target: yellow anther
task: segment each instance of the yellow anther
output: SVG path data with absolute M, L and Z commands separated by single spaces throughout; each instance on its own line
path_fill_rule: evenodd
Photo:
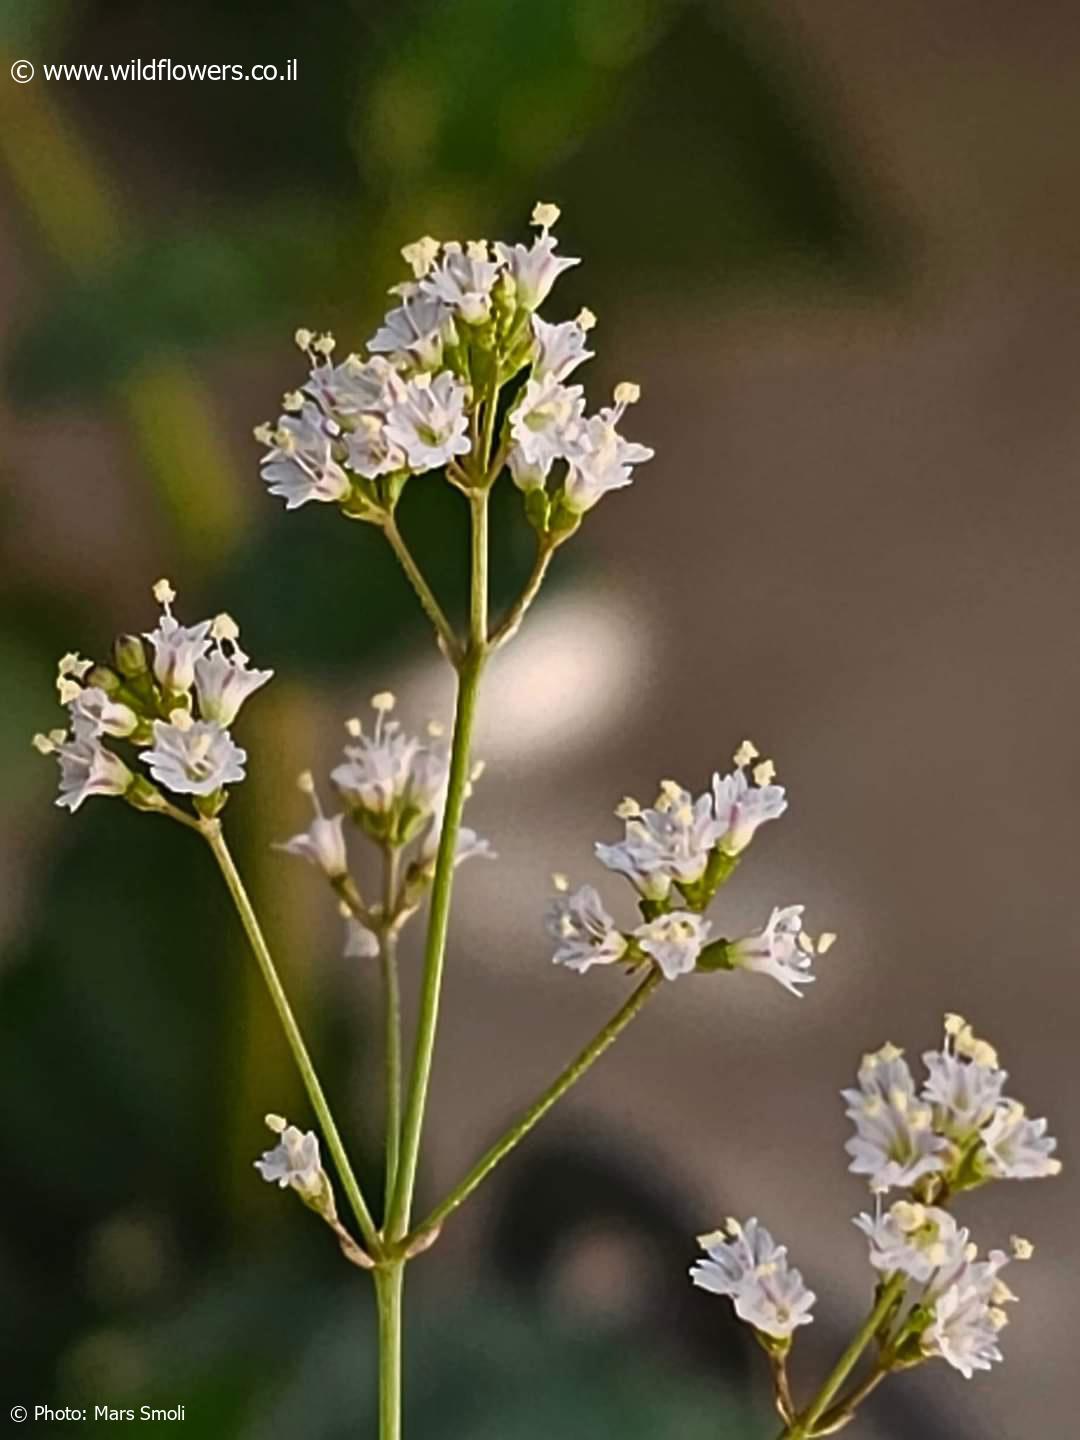
M 640 804 L 632 797 L 628 796 L 623 798 L 615 808 L 614 812 L 617 818 L 626 820 L 635 818 L 641 814 Z
M 410 267 L 416 279 L 421 279 L 431 270 L 440 249 L 439 242 L 430 236 L 425 236 L 412 243 L 404 246 L 401 251 L 402 257 Z
M 268 1113 L 264 1118 L 265 1123 L 270 1130 L 277 1134 L 282 1134 L 287 1127 L 288 1121 L 283 1117 L 273 1113 Z
M 394 709 L 396 702 L 396 698 L 392 692 L 386 691 L 376 693 L 372 698 L 370 702 L 373 709 L 381 713 L 388 713 Z
M 719 1229 L 700 1235 L 696 1237 L 697 1243 L 704 1249 L 711 1249 L 726 1243 L 728 1237 L 723 1229 Z
M 1034 1253 L 1034 1247 L 1031 1241 L 1021 1236 L 1013 1235 L 1010 1239 L 1010 1244 L 1014 1258 L 1019 1261 L 1026 1261 L 1031 1259 Z
M 210 633 L 215 640 L 226 640 L 234 642 L 239 638 L 240 631 L 237 623 L 233 617 L 226 612 L 221 612 L 213 620 Z
M 641 393 L 641 386 L 634 382 L 624 381 L 616 385 L 614 392 L 615 403 L 622 406 L 633 405 L 639 401 Z
M 289 412 L 300 412 L 305 404 L 305 396 L 298 390 L 286 391 L 282 398 L 282 405 L 285 410 Z
M 586 332 L 594 328 L 597 323 L 597 318 L 593 311 L 587 307 L 582 307 L 576 318 L 576 322 L 581 329 Z
M 553 886 L 556 891 L 560 893 L 566 893 L 569 889 L 569 880 L 566 874 L 561 872 L 554 872 L 551 877 Z
M 345 729 L 350 736 L 356 738 L 362 735 L 362 723 L 358 717 L 350 717 L 345 722 Z
M 315 783 L 313 775 L 310 770 L 304 770 L 297 777 L 297 787 L 302 793 L 309 794 L 314 794 L 315 790 Z
M 294 336 L 294 340 L 299 349 L 306 352 L 311 348 L 315 337 L 313 332 L 309 329 L 302 327 L 296 330 Z
M 770 759 L 766 759 L 757 764 L 753 769 L 752 773 L 755 783 L 760 786 L 766 786 L 772 783 L 777 773 L 775 763 Z
M 154 584 L 152 591 L 154 599 L 160 604 L 167 607 L 176 600 L 176 592 L 168 579 L 163 577 Z
M 733 757 L 733 763 L 739 768 L 745 768 L 760 756 L 760 752 L 754 743 L 747 738 L 740 744 Z
M 545 230 L 549 229 L 555 225 L 561 214 L 560 208 L 552 202 L 538 202 L 534 207 L 531 217 L 532 224 Z

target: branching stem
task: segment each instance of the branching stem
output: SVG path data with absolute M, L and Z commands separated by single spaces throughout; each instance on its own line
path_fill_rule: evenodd
M 254 909 L 227 844 L 219 820 L 205 820 L 199 827 L 215 858 L 237 911 L 301 1076 L 307 1093 L 369 1253 L 378 1259 L 382 1249 L 376 1226 L 353 1171 L 324 1092 L 284 989 Z

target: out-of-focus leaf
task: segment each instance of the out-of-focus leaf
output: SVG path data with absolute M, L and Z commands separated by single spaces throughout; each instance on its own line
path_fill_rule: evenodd
M 332 207 L 301 191 L 260 215 L 250 213 L 227 224 L 208 225 L 204 216 L 192 225 L 156 235 L 107 267 L 83 277 L 57 281 L 13 348 L 8 378 L 15 400 L 31 403 L 54 402 L 97 390 L 143 367 L 156 354 L 207 347 L 237 334 L 276 329 L 287 336 L 310 294 L 325 282 L 335 259 Z

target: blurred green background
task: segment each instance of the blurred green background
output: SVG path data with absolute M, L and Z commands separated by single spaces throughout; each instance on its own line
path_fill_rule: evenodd
M 939 28 L 922 4 L 875 27 L 844 3 L 787 7 L 730 0 L 487 0 L 297 5 L 7 0 L 0 22 L 0 272 L 5 312 L 0 764 L 4 796 L 0 985 L 0 1339 L 12 1403 L 185 1404 L 187 1435 L 335 1437 L 371 1433 L 370 1298 L 314 1224 L 251 1174 L 267 1108 L 309 1122 L 234 919 L 202 852 L 167 824 L 97 801 L 71 820 L 50 809 L 53 770 L 30 755 L 27 736 L 54 723 L 53 658 L 71 647 L 100 655 L 114 632 L 151 623 L 150 583 L 168 573 L 187 616 L 234 610 L 254 659 L 279 675 L 240 723 L 253 772 L 229 812 L 244 864 L 366 1175 L 376 1184 L 374 980 L 339 960 L 336 921 L 315 880 L 268 849 L 302 821 L 291 775 L 333 753 L 341 719 L 391 679 L 406 709 L 444 704 L 425 627 L 379 536 L 314 506 L 289 517 L 261 493 L 251 432 L 300 376 L 291 331 L 307 323 L 358 349 L 398 272 L 398 246 L 420 234 L 515 236 L 537 197 L 560 202 L 562 248 L 586 260 L 561 283 L 559 313 L 587 303 L 601 315 L 592 397 L 628 373 L 647 382 L 635 433 L 660 451 L 636 493 L 612 498 L 575 543 L 553 586 L 553 634 L 505 680 L 512 699 L 533 718 L 567 686 L 605 684 L 595 653 L 566 674 L 551 662 L 581 596 L 624 660 L 621 718 L 593 756 L 550 720 L 566 758 L 560 791 L 539 730 L 502 744 L 483 819 L 528 910 L 497 918 L 498 881 L 458 890 L 475 913 L 450 958 L 464 998 L 451 1005 L 425 1192 L 431 1199 L 589 1031 L 532 928 L 547 870 L 581 860 L 631 773 L 705 772 L 755 724 L 784 742 L 821 808 L 771 873 L 839 906 L 858 940 L 876 931 L 862 913 L 892 897 L 913 844 L 861 875 L 855 850 L 898 821 L 881 794 L 861 831 L 827 787 L 846 768 L 853 806 L 878 793 L 869 775 L 909 748 L 891 689 L 859 688 L 884 643 L 908 696 L 985 649 L 985 669 L 947 719 L 931 699 L 920 750 L 956 755 L 1017 686 L 1039 685 L 967 592 L 944 605 L 935 579 L 1000 574 L 996 556 L 1035 513 L 1062 590 L 1042 596 L 1030 545 L 1013 548 L 1012 601 L 1065 624 L 1076 513 L 1057 482 L 1025 507 L 990 503 L 977 429 L 1011 461 L 1002 489 L 1028 459 L 1004 418 L 1023 383 L 941 401 L 970 359 L 956 335 L 979 336 L 1002 366 L 1001 327 L 1051 361 L 1038 325 L 1061 330 L 1040 298 L 1002 310 L 1003 276 L 1076 275 L 1074 263 L 988 200 L 1003 169 L 1019 212 L 1039 194 L 1016 149 L 993 172 L 969 111 L 996 115 L 1018 36 L 994 5 L 976 62 L 942 66 L 971 30 Z M 745 1199 L 766 1218 L 798 1209 L 773 1108 L 726 1140 L 701 1123 L 742 1074 L 737 1041 L 670 1028 L 628 1057 L 648 1097 L 616 1069 L 506 1169 L 476 1221 L 410 1271 L 409 1423 L 411 1437 L 768 1436 L 771 1426 L 754 1359 L 723 1307 L 686 1286 L 693 1236 Z M 869 970 L 795 1040 L 783 1005 L 776 1051 L 818 1056 L 814 1125 L 872 1034 L 854 1033 L 853 1011 L 881 1023 L 897 1009 Z M 299 62 L 295 83 L 43 82 L 41 61 Z M 402 522 L 438 589 L 452 597 L 462 581 L 458 498 L 433 484 L 409 487 Z M 1038 155 L 1061 116 L 1035 98 L 1056 51 L 1023 35 L 1021 127 Z M 1065 399 L 1021 404 L 1022 434 L 1051 435 L 1050 466 L 1075 464 Z M 833 1343 L 860 1293 L 848 1260 L 809 1276 L 834 1311 L 818 1344 Z M 932 1436 L 924 1390 L 877 1402 L 874 1434 Z M 510 491 L 498 510 L 498 582 L 505 593 L 527 561 L 527 541 Z M 965 1007 L 928 961 L 921 1004 L 899 1012 L 927 1043 L 944 1005 Z M 999 1383 L 996 1414 L 1028 1413 L 1038 1370 Z M 859 766 L 849 760 L 878 713 L 898 717 Z M 859 1196 L 849 1190 L 816 1260 L 825 1265 Z M 897 614 L 931 640 L 898 659 Z M 811 1154 L 816 1169 L 842 1172 L 833 1132 Z M 980 1408 L 964 1395 L 942 1418 L 951 1436 Z M 32 84 L 9 83 L 8 65 L 24 55 L 40 66 Z M 805 1271 L 821 1212 L 805 1204 Z M 943 613 L 979 629 L 935 639 Z M 960 549 L 974 530 L 992 537 L 979 559 Z M 842 625 L 865 605 L 868 630 L 845 636 Z M 710 1147 L 707 1170 L 675 1157 Z M 948 188 L 949 157 L 972 181 Z M 1014 716 L 1017 753 L 1033 715 Z

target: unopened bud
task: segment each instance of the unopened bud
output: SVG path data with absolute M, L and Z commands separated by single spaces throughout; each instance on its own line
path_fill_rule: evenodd
M 106 666 L 96 665 L 89 673 L 87 677 L 87 685 L 100 689 L 110 696 L 116 693 L 121 687 L 122 682 L 114 670 Z
M 128 634 L 119 636 L 114 642 L 113 657 L 114 663 L 121 676 L 128 679 L 135 679 L 147 673 L 148 665 L 144 643 L 140 636 Z

